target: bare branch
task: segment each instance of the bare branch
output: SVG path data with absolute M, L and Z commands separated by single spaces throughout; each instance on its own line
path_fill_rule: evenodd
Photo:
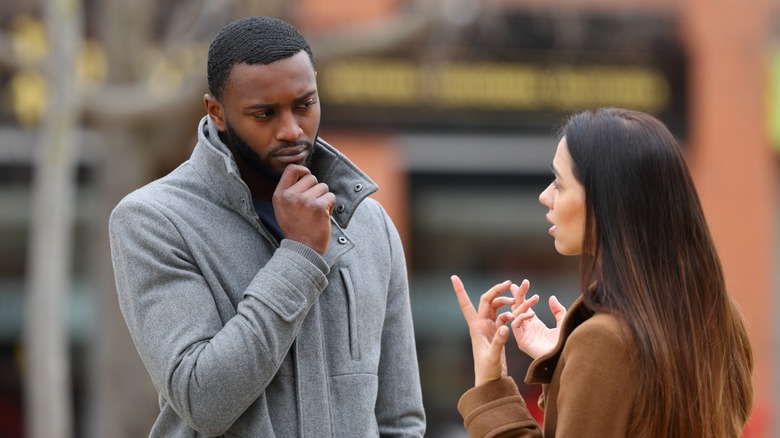
M 172 93 L 155 93 L 145 83 L 119 84 L 109 86 L 95 93 L 88 94 L 83 101 L 83 113 L 88 123 L 129 125 L 159 121 L 179 112 L 184 108 L 198 102 L 206 92 L 205 78 L 201 76 L 200 80 L 193 79 L 188 81 Z
M 325 60 L 338 57 L 351 56 L 387 50 L 409 42 L 415 38 L 425 34 L 438 19 L 438 15 L 441 10 L 441 0 L 422 0 L 415 3 L 416 7 L 401 15 L 392 17 L 383 22 L 334 30 L 310 36 L 310 43 L 317 59 Z
M 223 0 L 215 1 L 203 0 L 199 3 L 186 3 L 182 5 L 171 15 L 176 21 L 167 26 L 167 33 L 162 42 L 163 47 L 176 47 L 189 44 L 195 41 L 209 41 L 215 32 L 236 16 L 236 8 L 240 6 L 236 0 Z

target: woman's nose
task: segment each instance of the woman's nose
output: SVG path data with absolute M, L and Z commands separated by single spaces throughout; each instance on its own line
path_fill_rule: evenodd
M 552 184 L 551 184 L 541 192 L 539 196 L 539 202 L 543 205 L 548 207 L 552 207 L 549 203 L 549 192 L 552 186 Z

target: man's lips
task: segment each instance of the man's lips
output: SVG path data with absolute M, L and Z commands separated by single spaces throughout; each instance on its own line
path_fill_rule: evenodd
M 295 163 L 299 162 L 303 160 L 309 155 L 310 151 L 309 146 L 305 145 L 301 145 L 299 146 L 295 146 L 284 148 L 278 151 L 274 154 L 274 158 L 279 161 L 287 164 L 291 163 Z

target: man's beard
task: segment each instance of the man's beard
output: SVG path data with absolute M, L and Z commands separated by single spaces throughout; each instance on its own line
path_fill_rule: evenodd
M 303 141 L 292 144 L 286 143 L 279 146 L 267 154 L 266 157 L 262 157 L 249 146 L 243 139 L 233 128 L 230 122 L 226 120 L 226 136 L 227 144 L 235 155 L 237 160 L 240 160 L 252 170 L 261 176 L 271 181 L 278 183 L 283 173 L 273 168 L 270 163 L 270 157 L 276 150 L 298 145 L 305 144 L 309 146 L 310 150 L 304 162 L 303 165 L 309 168 L 313 157 L 315 148 L 308 142 Z

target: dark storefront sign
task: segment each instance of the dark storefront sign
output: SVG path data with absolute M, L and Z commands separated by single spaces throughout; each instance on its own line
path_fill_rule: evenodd
M 333 60 L 318 67 L 320 91 L 323 98 L 323 123 L 344 124 L 407 129 L 428 129 L 443 128 L 477 130 L 547 131 L 558 123 L 563 115 L 582 108 L 598 106 L 622 106 L 657 114 L 679 135 L 683 134 L 685 106 L 684 86 L 685 72 L 684 58 L 674 22 L 668 17 L 645 16 L 570 16 L 563 18 L 550 14 L 513 13 L 505 16 L 479 20 L 446 47 L 426 42 L 391 53 Z

